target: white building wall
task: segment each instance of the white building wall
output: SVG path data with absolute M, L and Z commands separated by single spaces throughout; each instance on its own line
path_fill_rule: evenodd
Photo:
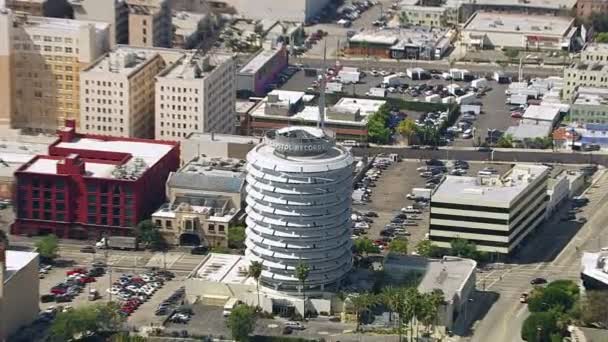
M 286 1 L 276 0 L 224 0 L 227 4 L 234 7 L 241 16 L 252 19 L 269 19 L 302 22 L 310 19 L 319 14 L 322 9 L 331 1 L 329 0 L 290 0 Z

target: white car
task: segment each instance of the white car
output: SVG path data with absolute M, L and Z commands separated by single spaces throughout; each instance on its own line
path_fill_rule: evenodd
M 304 325 L 299 322 L 291 321 L 289 321 L 285 323 L 285 326 L 288 327 L 293 328 L 291 329 L 301 330 L 305 329 Z
M 112 293 L 110 294 L 117 295 L 120 291 L 120 289 L 118 288 L 110 288 L 105 291 L 108 293 Z

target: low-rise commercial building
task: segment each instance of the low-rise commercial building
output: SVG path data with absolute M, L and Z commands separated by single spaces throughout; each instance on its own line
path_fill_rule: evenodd
M 452 329 L 458 316 L 462 315 L 470 303 L 470 298 L 474 295 L 476 280 L 476 269 L 477 263 L 473 260 L 447 256 L 441 259 L 433 259 L 417 256 L 400 255 L 389 253 L 384 260 L 384 271 L 390 281 L 398 286 L 414 272 L 422 277 L 418 287 L 419 292 L 428 293 L 439 290 L 442 292 L 445 301 L 438 310 L 438 325 L 450 330 Z
M 5 0 L 4 7 L 13 10 L 11 11 L 24 12 L 33 16 L 41 16 L 41 17 L 45 16 L 45 12 L 44 8 L 47 3 L 47 0 Z
M 509 48 L 527 49 L 569 50 L 578 30 L 574 25 L 574 19 L 569 17 L 560 17 L 540 15 L 526 15 L 510 13 L 475 12 L 466 23 L 463 29 L 463 42 L 468 49 Z
M 153 99 L 155 108 L 155 139 L 180 140 L 195 132 L 210 132 L 230 134 L 235 131 L 236 72 L 233 56 L 226 54 L 204 54 L 196 52 L 190 52 L 156 76 L 156 80 Z
M 250 131 L 255 134 L 263 135 L 265 132 L 293 125 L 317 126 L 320 117 L 318 106 L 307 106 L 306 102 L 312 100 L 313 97 L 302 92 L 274 90 L 250 112 Z M 342 140 L 346 139 L 367 142 L 367 124 L 369 116 L 377 111 L 387 101 L 351 98 L 342 98 L 332 106 L 327 106 L 325 110 L 325 127 L 335 132 L 337 138 Z
M 16 128 L 34 131 L 53 131 L 62 125 L 65 119 L 80 119 L 80 87 L 79 83 L 80 71 L 106 52 L 109 48 L 109 25 L 106 23 L 31 16 L 15 14 L 3 8 L 0 12 L 0 124 Z
M 446 7 L 420 6 L 414 5 L 407 6 L 401 6 L 401 10 L 399 14 L 403 21 L 399 24 L 406 24 L 430 27 L 441 27 L 445 26 L 450 22 L 448 14 L 450 10 Z
M 132 235 L 135 225 L 146 218 L 164 202 L 164 189 L 158 184 L 164 184 L 170 172 L 177 170 L 179 163 L 179 143 L 138 139 L 129 139 L 76 133 L 75 121 L 68 121 L 65 128 L 58 131 L 59 137 L 48 149 L 48 153 L 35 156 L 15 172 L 17 194 L 15 202 L 16 219 L 11 228 L 11 234 L 33 235 L 53 233 L 59 237 L 95 239 L 103 235 Z
M 431 198 L 430 231 L 430 240 L 438 246 L 448 248 L 452 240 L 462 238 L 474 242 L 479 250 L 501 254 L 509 254 L 515 250 L 524 238 L 544 220 L 547 206 L 547 182 L 549 171 L 545 165 L 524 165 L 518 164 L 502 176 L 498 175 L 470 177 L 447 176 L 434 192 Z
M 292 0 L 288 1 L 270 0 L 258 0 L 254 1 L 246 0 L 209 0 L 209 5 L 215 9 L 230 7 L 234 9 L 241 16 L 248 19 L 261 20 L 266 19 L 292 21 L 295 22 L 309 22 L 314 21 L 315 17 L 319 16 L 323 10 L 332 1 L 328 0 Z
M 560 108 L 556 106 L 546 105 L 530 105 L 524 112 L 521 122 L 523 124 L 529 124 L 533 125 L 544 124 L 550 125 L 552 128 L 557 124 L 560 118 Z
M 264 48 L 250 59 L 239 71 L 237 77 L 237 91 L 242 92 L 246 92 L 250 95 L 261 96 L 265 95 L 269 89 L 269 85 L 275 81 L 279 73 L 285 69 L 288 65 L 288 52 L 284 45 L 280 45 L 279 47 L 274 49 Z
M 580 61 L 572 63 L 564 69 L 564 77 L 565 83 L 563 91 L 563 99 L 569 101 L 574 101 L 579 87 L 586 88 L 580 92 L 587 93 L 596 93 L 601 96 L 602 92 L 591 88 L 608 88 L 608 44 L 602 43 L 588 43 L 581 52 Z
M 602 124 L 608 123 L 608 88 L 597 88 L 579 87 L 575 97 L 575 99 L 571 106 L 570 114 L 569 115 L 570 121 L 581 124 L 591 123 Z
M 577 0 L 576 9 L 576 16 L 579 18 L 588 18 L 594 15 L 608 15 L 608 1 L 604 0 Z
M 228 158 L 245 159 L 247 154 L 256 144 L 261 142 L 261 138 L 246 136 L 209 133 L 192 133 L 185 139 L 181 141 L 181 157 L 182 165 L 199 156 L 204 156 L 212 158 Z
M 432 27 L 411 27 L 413 28 L 373 30 L 362 31 L 349 38 L 345 53 L 349 55 L 360 56 L 374 56 L 382 58 L 403 59 L 422 59 L 429 60 L 442 58 L 451 46 L 452 40 L 455 36 L 454 32 L 442 28 Z
M 0 341 L 9 341 L 9 337 L 21 328 L 30 324 L 38 317 L 39 309 L 39 253 L 5 250 L 5 246 L 0 246 L 0 316 Z
M 584 252 L 581 261 L 582 270 L 581 273 L 581 277 L 584 287 L 588 290 L 608 290 L 608 252 L 603 251 L 594 253 L 590 252 Z
M 241 159 L 219 158 L 209 158 L 199 156 L 187 163 L 179 170 L 170 174 L 166 184 L 166 190 L 168 202 L 152 215 L 152 220 L 170 244 L 187 244 L 228 247 L 228 228 L 242 220 L 245 194 L 245 173 L 244 167 L 245 161 Z

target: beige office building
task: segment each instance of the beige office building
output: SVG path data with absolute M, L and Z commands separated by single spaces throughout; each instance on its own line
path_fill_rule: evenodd
M 608 88 L 608 44 L 593 43 L 587 45 L 581 52 L 581 57 L 579 62 L 575 62 L 564 69 L 564 86 L 562 95 L 564 100 L 574 101 L 576 96 L 576 89 L 579 87 L 585 87 Z
M 5 7 L 14 11 L 18 11 L 27 13 L 34 16 L 44 16 L 44 6 L 47 2 L 47 0 L 6 0 Z
M 129 45 L 139 47 L 171 47 L 173 30 L 171 10 L 169 4 L 169 0 L 126 0 L 128 11 L 128 21 Z
M 63 124 L 66 119 L 79 119 L 79 71 L 109 49 L 109 25 L 105 23 L 30 16 L 15 14 L 9 10 L 0 10 L 0 124 L 10 124 L 12 127 L 37 131 L 53 131 Z
M 128 44 L 128 9 L 124 0 L 71 0 L 69 2 L 73 10 L 74 19 L 79 20 L 89 20 L 105 22 L 110 24 L 110 42 L 112 46 L 119 44 Z
M 410 6 L 402 6 L 400 14 L 404 20 L 403 24 L 407 24 L 430 27 L 445 27 L 448 23 L 452 24 L 457 22 L 450 16 L 451 12 L 450 9 L 446 7 L 440 7 L 422 6 L 412 5 Z
M 5 251 L 3 245 L 0 250 L 0 341 L 5 341 L 22 327 L 29 325 L 38 317 L 39 307 L 39 264 L 38 253 L 15 251 Z
M 235 63 L 231 55 L 223 54 L 204 55 L 190 53 L 157 76 L 156 81 L 156 126 L 155 135 L 156 139 L 171 140 L 184 139 L 192 133 L 204 132 L 225 133 L 232 133 L 235 127 L 236 73 Z
M 81 120 L 80 129 L 86 133 L 126 137 L 152 138 L 154 134 L 154 89 L 155 77 L 166 65 L 164 60 L 156 49 L 140 49 L 121 46 L 100 59 L 94 64 L 82 71 L 80 83 L 81 87 Z

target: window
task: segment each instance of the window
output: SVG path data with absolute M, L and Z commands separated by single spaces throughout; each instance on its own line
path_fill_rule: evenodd
M 96 206 L 94 205 L 89 205 L 87 209 L 88 214 L 94 214 L 98 211 L 96 211 Z
M 56 210 L 60 211 L 64 211 L 65 209 L 65 204 L 63 203 L 56 203 Z
M 52 51 L 52 47 L 50 46 L 44 46 L 44 51 L 46 52 L 50 52 Z
M 107 225 L 108 223 L 107 217 L 101 217 L 101 223 L 99 224 L 103 225 Z
M 47 42 L 51 42 L 52 40 L 53 39 L 49 36 L 44 36 L 44 41 Z
M 215 225 L 213 224 L 209 224 L 208 227 L 208 231 L 213 232 L 215 232 Z
M 38 190 L 33 190 L 32 193 L 32 198 L 40 198 L 40 191 Z
M 225 226 L 223 225 L 219 225 L 219 231 L 220 233 L 224 233 L 225 231 Z
M 66 53 L 72 53 L 73 49 L 70 47 L 66 47 L 65 50 Z
M 39 209 L 40 207 L 40 202 L 38 201 L 33 201 L 32 203 L 32 207 L 35 209 Z
M 166 220 L 165 223 L 167 229 L 172 229 L 172 221 L 168 220 Z
M 88 216 L 87 218 L 87 222 L 90 224 L 96 224 L 96 217 L 94 216 Z
M 65 214 L 61 213 L 57 213 L 56 216 L 56 220 L 59 221 L 65 221 Z
M 162 221 L 158 219 L 156 219 L 155 222 L 155 226 L 159 228 L 163 227 L 162 226 Z
M 61 201 L 64 200 L 65 197 L 63 192 L 57 192 L 55 195 L 55 197 L 57 201 Z

